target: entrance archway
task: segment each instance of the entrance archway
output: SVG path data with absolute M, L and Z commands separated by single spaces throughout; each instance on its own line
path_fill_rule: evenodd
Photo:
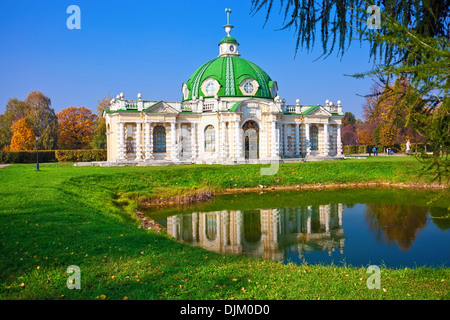
M 245 122 L 243 126 L 244 136 L 244 143 L 245 159 L 259 159 L 259 127 L 257 123 L 252 120 L 248 120 L 250 121 Z

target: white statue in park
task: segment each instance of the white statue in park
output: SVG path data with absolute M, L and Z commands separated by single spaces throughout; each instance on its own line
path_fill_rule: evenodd
M 405 152 L 408 153 L 410 152 L 410 140 L 408 140 L 405 147 Z

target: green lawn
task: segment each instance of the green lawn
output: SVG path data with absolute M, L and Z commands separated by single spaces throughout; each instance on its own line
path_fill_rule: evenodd
M 13 165 L 0 170 L 0 299 L 138 299 L 449 299 L 449 268 L 382 269 L 382 290 L 369 290 L 366 286 L 368 275 L 365 268 L 327 266 L 287 265 L 270 261 L 216 253 L 178 243 L 166 235 L 138 228 L 139 222 L 132 215 L 140 198 L 158 195 L 167 196 L 208 189 L 218 193 L 227 188 L 256 187 L 260 184 L 270 186 L 328 183 L 381 182 L 410 183 L 429 183 L 430 177 L 418 177 L 420 164 L 412 158 L 381 158 L 290 164 L 281 164 L 278 174 L 271 176 L 260 176 L 260 165 L 223 166 L 217 165 L 200 165 L 157 167 L 74 167 L 69 164 L 43 164 L 37 173 L 34 165 Z M 65 286 L 69 275 L 66 270 L 72 264 L 81 268 L 81 290 L 70 290 Z M 448 207 L 448 198 L 438 200 Z

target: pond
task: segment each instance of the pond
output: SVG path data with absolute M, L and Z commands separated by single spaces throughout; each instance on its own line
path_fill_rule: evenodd
M 366 266 L 372 264 L 394 268 L 424 266 L 438 267 L 447 266 L 450 254 L 450 218 L 447 199 L 441 200 L 432 205 L 426 204 L 439 192 L 426 190 L 380 189 L 344 189 L 346 190 L 293 191 L 228 194 L 219 196 L 207 203 L 183 208 L 171 209 L 152 213 L 176 240 L 222 253 L 247 255 L 280 261 L 296 263 Z

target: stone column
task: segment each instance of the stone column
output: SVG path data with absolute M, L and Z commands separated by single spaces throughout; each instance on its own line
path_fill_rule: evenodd
M 243 232 L 242 227 L 243 214 L 242 211 L 238 210 L 236 212 L 236 222 L 235 220 L 236 226 L 236 244 L 240 246 L 241 244 L 241 236 Z
M 277 230 L 278 228 L 279 214 L 279 210 L 277 209 L 273 209 L 271 217 L 272 218 L 271 222 L 272 226 L 271 231 L 272 229 L 272 245 L 275 247 L 278 243 L 278 234 Z
M 311 226 L 312 206 L 308 206 L 307 213 L 307 220 L 306 224 L 307 223 L 306 227 L 307 231 L 307 234 L 310 234 L 311 232 Z
M 283 141 L 284 135 L 284 124 L 280 122 L 279 125 L 279 135 L 277 140 L 278 140 L 279 149 L 279 153 L 280 157 L 283 157 L 285 153 L 284 150 L 284 145 Z
M 220 138 L 220 158 L 225 160 L 226 156 L 225 144 L 226 138 L 226 125 L 225 121 L 221 121 L 220 124 L 220 130 L 219 134 Z
M 176 122 L 174 121 L 172 122 L 170 122 L 171 128 L 171 159 L 172 161 L 176 161 L 177 159 L 177 154 L 176 135 Z
M 223 245 L 226 246 L 227 246 L 228 243 L 230 243 L 230 238 L 229 223 L 230 221 L 229 212 L 225 210 L 222 212 L 223 224 L 222 222 L 223 229 L 223 233 L 222 231 L 223 237 Z
M 224 152 L 224 156 L 227 160 L 229 156 L 229 122 L 228 121 L 228 127 L 226 122 L 225 124 L 224 127 L 224 148 L 225 148 Z
M 305 123 L 305 140 L 306 156 L 309 156 L 311 151 L 310 138 L 310 128 L 309 123 Z
M 341 229 L 342 225 L 342 219 L 343 217 L 344 205 L 340 203 L 338 205 L 338 220 L 339 226 Z
M 284 140 L 284 155 L 287 156 L 288 156 L 289 151 L 288 144 L 288 130 L 289 124 L 285 123 L 283 124 Z
M 276 128 L 275 133 L 276 131 L 276 140 L 275 138 L 276 144 L 276 153 L 278 158 L 281 158 L 282 151 L 281 153 L 280 148 L 280 143 L 281 129 L 281 125 L 279 124 L 277 125 L 276 123 Z
M 191 123 L 191 158 L 193 162 L 197 157 L 197 141 L 196 130 L 197 124 L 195 123 Z
M 177 122 L 176 137 L 177 153 L 177 157 L 180 157 L 180 161 L 183 156 L 182 152 L 182 145 L 181 141 L 182 133 L 181 123 L 179 122 Z
M 151 124 L 150 122 L 146 122 L 145 125 L 145 134 L 144 132 L 145 138 L 145 160 L 150 160 L 152 155 L 152 139 L 151 128 Z
M 236 160 L 242 160 L 243 156 L 242 155 L 241 132 L 239 124 L 239 120 L 236 120 L 235 123 L 235 154 Z
M 142 160 L 142 156 L 141 137 L 141 123 L 137 122 L 139 123 L 136 123 L 136 161 L 140 161 Z
M 118 142 L 119 140 L 118 146 L 118 150 L 119 160 L 125 160 L 125 124 L 122 122 L 120 122 L 119 125 L 119 130 L 118 135 L 119 133 Z
M 198 215 L 197 213 L 193 213 L 192 216 L 192 235 L 194 245 L 198 240 L 197 238 L 198 232 Z
M 221 122 L 219 121 L 217 126 L 214 126 L 215 134 L 215 153 L 214 151 L 215 156 L 216 156 L 220 157 L 222 153 L 221 146 Z
M 327 156 L 329 155 L 329 134 L 328 129 L 329 131 L 329 126 L 328 124 L 324 124 L 324 133 L 323 131 L 324 137 L 324 155 Z
M 336 145 L 337 151 L 337 155 L 341 155 L 342 144 L 341 139 L 341 127 L 339 123 L 337 126 L 337 136 L 336 140 L 337 138 Z
M 277 142 L 276 125 L 276 121 L 274 120 L 272 120 L 271 125 L 271 157 L 273 158 L 277 158 L 278 154 L 277 151 L 277 147 L 276 140 Z
M 205 129 L 204 127 L 199 125 L 198 128 L 197 134 L 198 134 L 197 144 L 198 148 L 198 154 L 200 154 L 200 157 L 203 158 L 205 157 Z
M 295 126 L 295 151 L 296 157 L 300 157 L 300 150 L 299 146 L 300 142 L 300 134 L 299 127 L 300 125 L 296 123 Z

